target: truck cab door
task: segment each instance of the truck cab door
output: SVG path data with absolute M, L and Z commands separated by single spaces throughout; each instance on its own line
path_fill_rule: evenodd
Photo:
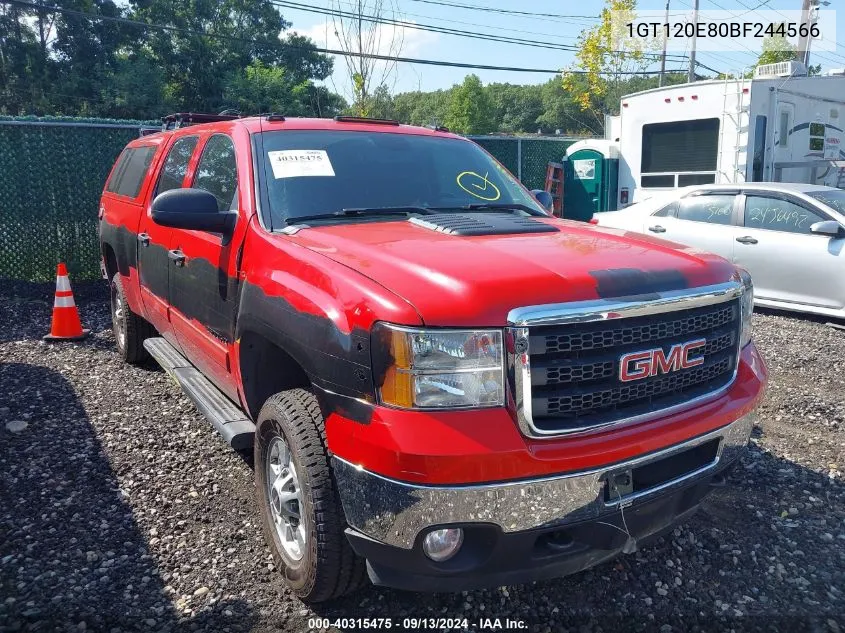
M 167 250 L 169 270 L 169 291 L 172 325 L 184 355 L 228 396 L 237 402 L 237 384 L 231 372 L 231 362 L 239 285 L 238 266 L 238 253 L 246 231 L 246 219 L 240 216 L 231 236 L 203 231 L 174 229 Z M 215 133 L 205 139 L 198 162 L 189 177 L 192 186 L 212 193 L 217 200 L 220 214 L 240 209 L 238 167 L 233 139 L 227 135 Z
M 156 224 L 152 219 L 152 200 L 163 192 L 183 186 L 189 163 L 198 143 L 199 136 L 185 136 L 176 139 L 168 149 L 157 182 L 146 209 L 142 216 L 138 234 L 138 263 L 140 282 L 140 292 L 147 318 L 163 337 L 176 347 L 179 347 L 171 326 L 169 310 L 169 280 L 170 268 L 167 253 L 173 229 Z

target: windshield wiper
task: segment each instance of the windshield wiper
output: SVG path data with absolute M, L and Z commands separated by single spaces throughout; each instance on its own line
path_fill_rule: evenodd
M 289 225 L 315 220 L 336 219 L 347 217 L 382 216 L 405 215 L 415 214 L 428 215 L 434 213 L 434 211 L 425 207 L 409 206 L 390 206 L 392 207 L 347 208 L 334 212 L 308 215 L 286 218 L 285 223 Z
M 527 212 L 533 216 L 537 216 L 541 215 L 539 211 L 527 205 L 519 203 L 474 203 L 461 206 L 449 207 L 442 207 L 432 208 L 432 210 L 440 211 L 451 210 L 478 211 L 476 210 L 518 210 Z

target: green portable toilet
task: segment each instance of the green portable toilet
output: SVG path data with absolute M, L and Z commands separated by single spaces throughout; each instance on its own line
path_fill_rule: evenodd
M 564 190 L 563 217 L 585 221 L 591 219 L 596 212 L 617 210 L 618 166 L 619 160 L 618 143 L 605 139 L 587 139 L 573 144 L 567 148 L 567 155 Z

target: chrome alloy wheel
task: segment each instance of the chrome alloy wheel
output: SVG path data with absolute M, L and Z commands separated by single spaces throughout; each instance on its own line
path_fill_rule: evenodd
M 119 346 L 121 350 L 125 348 L 126 342 L 126 329 L 124 317 L 124 312 L 125 308 L 123 299 L 115 284 L 112 284 L 112 316 L 115 335 Z
M 282 437 L 274 437 L 267 448 L 266 471 L 267 492 L 272 520 L 282 546 L 287 556 L 294 561 L 302 560 L 306 547 L 306 535 L 305 526 L 300 514 L 302 505 L 300 494 L 301 490 L 294 462 L 289 448 Z

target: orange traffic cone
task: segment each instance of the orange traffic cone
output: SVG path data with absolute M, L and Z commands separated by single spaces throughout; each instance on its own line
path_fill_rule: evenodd
M 73 340 L 81 340 L 89 334 L 89 330 L 83 330 L 71 288 L 65 263 L 60 263 L 57 268 L 57 276 L 55 298 L 52 320 L 51 333 L 43 337 L 45 341 Z

